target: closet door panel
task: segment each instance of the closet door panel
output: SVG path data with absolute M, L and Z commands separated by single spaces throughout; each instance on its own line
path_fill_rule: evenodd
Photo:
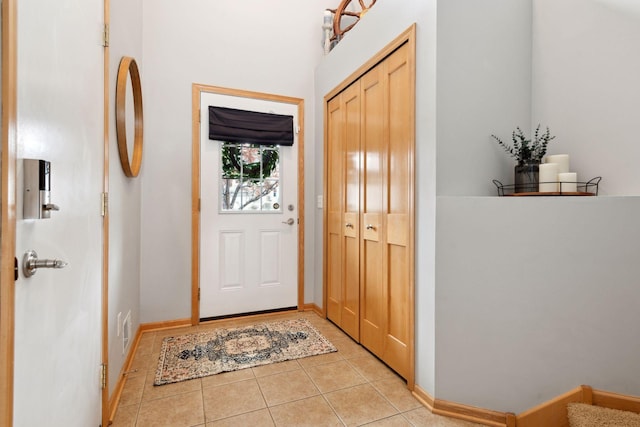
M 364 213 L 363 218 L 363 234 L 361 256 L 362 277 L 364 278 L 361 282 L 362 317 L 361 330 L 361 343 L 376 355 L 380 356 L 383 350 L 384 324 L 385 317 L 384 312 L 385 302 L 384 287 L 384 267 L 383 262 L 384 256 L 383 252 L 384 246 L 380 231 L 381 214 L 377 213 Z
M 344 228 L 343 232 L 345 239 L 349 240 L 353 240 L 358 239 L 359 231 L 358 233 L 359 223 L 360 223 L 358 214 L 353 212 L 344 212 L 342 223 L 344 224 Z
M 339 95 L 328 102 L 327 121 L 327 135 L 328 141 L 326 153 L 327 159 L 327 197 L 326 201 L 327 219 L 326 255 L 327 295 L 327 317 L 340 326 L 343 301 L 343 286 L 342 223 L 344 175 L 344 111 L 341 107 L 341 96 Z
M 414 107 L 410 101 L 412 99 L 411 92 L 409 68 L 407 62 L 407 45 L 399 49 L 388 58 L 387 80 L 389 88 L 388 92 L 389 150 L 389 199 L 388 212 L 392 214 L 408 214 L 411 187 L 409 180 L 412 167 L 412 159 L 410 155 L 412 148 L 413 129 L 411 121 Z
M 341 328 L 357 341 L 360 336 L 360 290 L 359 286 L 360 280 L 359 262 L 360 254 L 360 223 L 359 219 L 360 203 L 360 118 L 361 114 L 360 95 L 360 82 L 355 82 L 342 93 L 344 104 L 345 131 L 344 135 L 345 157 L 344 163 L 345 177 L 343 207 L 343 259 L 344 271 L 343 282 L 344 286 L 343 303 L 343 308 L 341 316 Z
M 411 209 L 410 202 L 412 187 L 410 180 L 413 160 L 412 155 L 412 105 L 407 101 L 411 99 L 408 68 L 406 61 L 406 52 L 402 47 L 389 58 L 389 66 L 387 79 L 389 87 L 388 95 L 389 133 L 389 166 L 390 172 L 387 177 L 388 199 L 387 210 L 390 220 L 394 222 L 395 233 L 399 233 L 402 224 L 407 232 L 409 230 L 408 217 Z
M 387 284 L 385 353 L 382 358 L 400 374 L 407 377 L 410 364 L 410 316 L 413 311 L 409 309 L 412 303 L 410 291 L 409 272 L 412 267 L 410 241 L 409 237 L 412 183 L 410 181 L 412 174 L 413 151 L 412 144 L 413 119 L 412 88 L 408 59 L 408 45 L 403 45 L 386 60 L 387 69 L 385 77 L 388 87 L 388 104 L 389 168 L 390 172 L 387 176 L 387 212 L 386 221 L 389 226 L 386 250 Z
M 343 223 L 345 224 L 343 232 L 344 234 L 344 251 L 345 257 L 343 261 L 344 267 L 344 287 L 345 291 L 343 296 L 344 300 L 343 306 L 341 327 L 351 336 L 357 340 L 359 336 L 359 306 L 360 302 L 359 287 L 359 254 L 360 250 L 359 245 L 359 222 L 357 213 L 349 212 L 344 214 Z
M 406 264 L 409 254 L 406 247 L 394 245 L 389 245 L 387 262 L 388 268 L 388 289 L 387 310 L 388 316 L 385 349 L 382 359 L 402 376 L 406 378 L 408 371 L 408 360 L 409 326 L 408 309 L 410 302 L 409 296 L 408 275 Z
M 337 324 L 340 324 L 342 307 L 342 266 L 341 249 L 342 241 L 340 233 L 342 223 L 340 214 L 330 214 L 328 215 L 327 254 L 328 252 L 327 268 L 327 282 L 328 286 L 327 293 L 327 314 L 328 318 Z
M 379 260 L 382 255 L 382 245 L 379 241 L 365 240 L 363 243 L 363 250 L 364 258 L 368 260 L 363 263 L 363 273 L 366 278 L 366 286 L 362 286 L 362 297 L 363 303 L 362 307 L 361 340 L 362 345 L 378 356 L 382 356 L 384 340 L 384 308 L 385 302 L 383 266 L 381 262 L 373 262 L 373 260 Z
M 409 233 L 408 220 L 408 216 L 405 214 L 387 214 L 387 233 L 386 240 L 388 244 L 406 247 L 409 241 L 408 231 Z
M 381 242 L 381 225 L 382 215 L 377 212 L 372 213 L 363 213 L 363 239 L 365 242 L 368 241 L 372 243 L 377 243 Z M 377 261 L 381 262 L 383 259 L 382 257 Z
M 362 228 L 363 236 L 361 250 L 361 306 L 363 311 L 361 318 L 361 343 L 379 357 L 383 353 L 385 318 L 384 242 L 382 238 L 384 227 L 383 220 L 386 171 L 384 165 L 386 155 L 385 120 L 383 72 L 383 65 L 378 65 L 361 78 L 362 92 L 361 146 L 363 162 L 361 194 Z

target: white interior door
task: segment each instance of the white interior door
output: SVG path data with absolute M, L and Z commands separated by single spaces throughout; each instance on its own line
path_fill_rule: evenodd
M 295 104 L 201 92 L 200 107 L 200 181 L 201 185 L 200 236 L 200 318 L 206 318 L 292 307 L 297 305 L 298 228 L 297 183 L 297 131 L 293 146 L 250 146 L 246 144 L 233 144 L 208 140 L 208 106 L 214 106 L 293 116 L 294 129 L 298 123 L 298 108 Z M 262 170 L 268 169 L 272 172 L 258 177 L 228 179 L 228 166 L 222 166 L 222 156 L 234 156 L 234 164 L 251 165 L 262 164 Z

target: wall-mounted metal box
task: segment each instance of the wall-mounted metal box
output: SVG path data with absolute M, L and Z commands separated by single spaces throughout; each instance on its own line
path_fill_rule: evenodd
M 34 159 L 23 159 L 24 187 L 23 210 L 23 219 L 33 219 L 50 218 L 51 212 L 59 210 L 58 206 L 51 203 L 51 166 L 49 161 Z

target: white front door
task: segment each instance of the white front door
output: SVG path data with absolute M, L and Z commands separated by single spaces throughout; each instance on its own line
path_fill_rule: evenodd
M 297 305 L 298 228 L 297 173 L 297 131 L 293 146 L 259 146 L 209 140 L 208 107 L 214 106 L 294 116 L 294 129 L 298 122 L 298 106 L 294 104 L 205 92 L 201 92 L 200 105 L 200 201 L 200 319 L 292 307 Z

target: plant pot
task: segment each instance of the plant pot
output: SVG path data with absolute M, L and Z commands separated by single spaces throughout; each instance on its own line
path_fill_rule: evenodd
M 522 162 L 515 166 L 515 181 L 514 192 L 516 193 L 531 192 L 538 192 L 539 172 L 539 161 Z

